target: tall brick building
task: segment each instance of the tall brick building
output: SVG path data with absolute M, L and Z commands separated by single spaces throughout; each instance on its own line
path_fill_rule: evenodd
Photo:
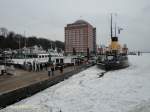
M 67 24 L 67 26 L 65 28 L 65 52 L 68 54 L 73 54 L 73 52 L 76 52 L 78 54 L 84 54 L 86 55 L 87 54 L 87 50 L 88 48 L 89 52 L 93 52 L 96 51 L 96 28 L 95 28 L 90 24 L 87 22 L 83 20 L 79 20 L 71 24 Z

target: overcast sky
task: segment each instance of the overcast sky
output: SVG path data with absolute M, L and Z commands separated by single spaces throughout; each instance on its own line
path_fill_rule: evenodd
M 110 36 L 110 13 L 117 13 L 116 22 L 117 20 L 118 25 L 124 29 L 119 36 L 121 43 L 127 43 L 129 49 L 150 50 L 150 0 L 0 0 L 0 27 L 5 27 L 9 30 L 11 30 L 17 33 L 22 33 L 25 31 L 27 36 L 31 36 L 34 35 L 40 37 L 44 37 L 53 40 L 59 40 L 64 41 L 64 28 L 68 23 L 72 23 L 78 19 L 82 19 L 87 21 L 91 24 L 97 28 L 97 44 L 107 44 Z

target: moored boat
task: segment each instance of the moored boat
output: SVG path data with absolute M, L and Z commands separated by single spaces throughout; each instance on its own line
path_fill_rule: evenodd
M 116 34 L 116 23 L 115 26 L 115 36 L 113 36 L 112 23 L 112 14 L 111 16 L 111 42 L 109 46 L 107 47 L 105 52 L 101 53 L 98 55 L 97 64 L 101 69 L 109 70 L 113 70 L 127 67 L 129 66 L 128 59 L 127 51 L 128 49 L 126 45 L 123 46 L 123 47 L 119 44 L 117 35 Z M 119 32 L 120 34 L 120 31 Z

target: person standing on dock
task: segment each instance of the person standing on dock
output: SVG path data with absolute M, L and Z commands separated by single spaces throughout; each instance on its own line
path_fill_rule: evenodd
M 74 71 L 76 68 L 76 61 L 74 60 L 73 67 Z
M 34 62 L 34 69 L 36 73 L 37 71 L 37 64 L 35 60 Z
M 53 64 L 51 68 L 52 74 L 53 77 L 54 75 L 54 66 Z
M 48 75 L 50 78 L 51 74 L 51 66 L 49 66 L 48 69 Z
M 63 74 L 63 65 L 61 65 L 60 68 L 60 73 Z
M 47 72 L 48 63 L 45 63 L 45 68 Z
M 37 69 L 38 73 L 40 70 L 40 66 L 38 62 L 36 63 Z

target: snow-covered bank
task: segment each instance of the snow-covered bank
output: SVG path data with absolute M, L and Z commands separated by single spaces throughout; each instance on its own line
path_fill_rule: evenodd
M 130 67 L 125 69 L 108 72 L 102 78 L 98 78 L 98 74 L 104 71 L 99 69 L 95 66 L 88 69 L 74 76 L 67 80 L 45 90 L 31 97 L 21 101 L 0 111 L 1 112 L 29 112 L 59 112 L 61 109 L 61 112 L 149 112 L 150 110 L 150 64 L 149 60 L 150 58 L 150 54 L 144 54 L 141 56 L 131 56 L 129 57 L 131 65 Z

